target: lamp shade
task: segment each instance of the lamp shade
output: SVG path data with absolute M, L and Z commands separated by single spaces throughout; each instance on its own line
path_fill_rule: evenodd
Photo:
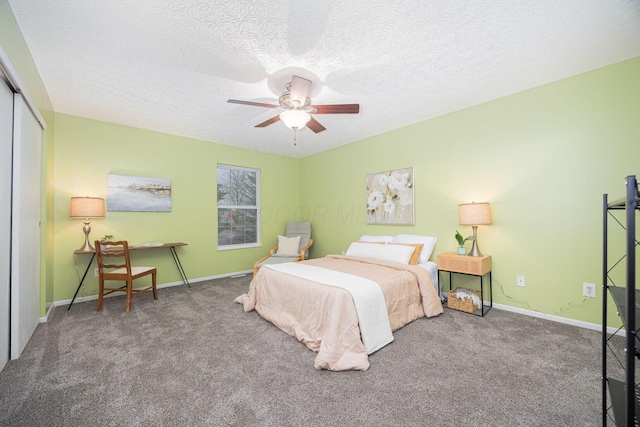
M 477 203 L 462 204 L 459 205 L 459 225 L 487 225 L 492 223 L 491 211 L 489 203 Z
M 309 114 L 303 111 L 294 109 L 292 110 L 287 110 L 279 114 L 280 118 L 288 128 L 292 129 L 297 130 L 304 128 L 311 118 Z
M 70 218 L 103 218 L 105 215 L 104 199 L 91 197 L 72 197 L 70 205 Z

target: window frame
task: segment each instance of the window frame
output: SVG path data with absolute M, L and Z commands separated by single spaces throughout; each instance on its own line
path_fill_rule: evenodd
M 249 248 L 261 247 L 260 218 L 260 197 L 261 169 L 246 167 L 225 164 L 223 163 L 217 163 L 216 172 L 216 189 L 218 189 L 218 173 L 220 169 L 235 170 L 253 173 L 256 173 L 256 180 L 255 187 L 256 192 L 255 197 L 256 205 L 221 205 L 217 194 L 216 199 L 216 212 L 217 216 L 216 227 L 217 250 L 221 251 L 230 250 Z M 252 243 L 241 243 L 220 245 L 219 232 L 220 209 L 247 209 L 245 210 L 255 209 L 256 213 L 256 242 Z

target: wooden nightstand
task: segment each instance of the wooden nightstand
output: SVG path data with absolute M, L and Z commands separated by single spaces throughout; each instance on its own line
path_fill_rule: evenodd
M 458 274 L 462 274 L 480 277 L 480 298 L 482 302 L 482 307 L 472 313 L 482 317 L 492 308 L 492 284 L 491 275 L 492 263 L 491 256 L 483 256 L 477 257 L 465 255 L 459 255 L 455 252 L 448 252 L 446 253 L 438 254 L 437 258 L 438 276 L 439 283 L 441 283 L 440 276 L 440 271 L 449 272 L 449 289 L 453 290 L 453 282 L 452 273 Z M 488 274 L 489 282 L 489 303 L 487 307 L 484 302 L 484 276 Z

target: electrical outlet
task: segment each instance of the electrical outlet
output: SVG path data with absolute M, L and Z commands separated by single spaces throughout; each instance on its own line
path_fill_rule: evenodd
M 94 271 L 94 277 L 98 277 L 98 268 L 95 268 Z
M 516 282 L 517 286 L 524 287 L 525 285 L 525 276 L 521 275 L 517 275 L 516 278 Z
M 594 298 L 596 297 L 596 286 L 595 284 L 587 283 L 583 283 L 583 296 Z

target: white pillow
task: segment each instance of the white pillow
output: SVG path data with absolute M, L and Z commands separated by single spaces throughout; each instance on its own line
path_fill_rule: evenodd
M 278 248 L 276 254 L 279 255 L 290 255 L 295 256 L 299 255 L 300 236 L 297 236 L 289 238 L 284 236 L 278 235 Z
M 369 243 L 363 242 L 352 242 L 346 252 L 346 255 L 366 258 L 370 258 L 387 261 L 395 262 L 408 265 L 415 248 L 412 246 L 378 244 L 373 242 Z
M 393 240 L 393 236 L 386 236 L 362 235 L 358 240 L 358 241 L 363 242 L 376 242 L 391 243 Z
M 429 259 L 438 240 L 437 238 L 429 236 L 414 235 L 406 234 L 397 234 L 393 239 L 393 243 L 418 244 L 423 244 L 423 248 L 418 261 L 419 264 L 426 263 Z

